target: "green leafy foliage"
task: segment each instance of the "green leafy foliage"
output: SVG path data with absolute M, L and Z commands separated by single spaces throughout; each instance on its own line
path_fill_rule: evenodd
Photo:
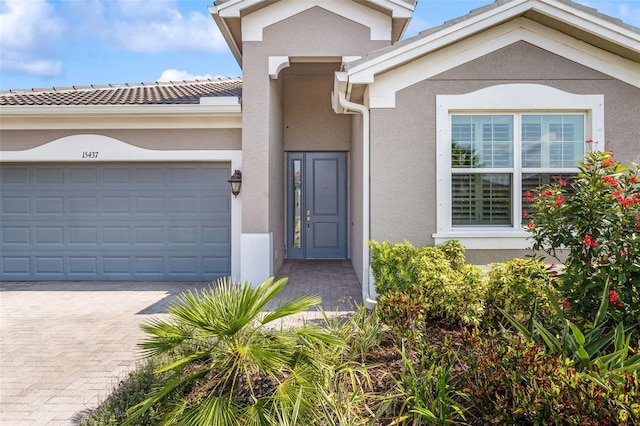
M 484 302 L 487 285 L 481 270 L 474 266 L 465 264 L 464 249 L 457 241 L 451 241 L 437 247 L 428 247 L 416 248 L 407 243 L 392 245 L 386 241 L 382 243 L 371 242 L 372 269 L 379 295 L 377 309 L 382 320 L 388 324 L 403 330 L 415 338 L 419 338 L 425 321 L 435 319 L 444 319 L 454 322 L 476 325 L 480 324 L 484 313 Z
M 526 425 L 559 424 L 601 425 L 605 424 L 631 425 L 640 423 L 640 376 L 635 372 L 627 372 L 620 381 L 604 379 L 605 387 L 575 369 L 572 361 L 562 356 L 549 354 L 534 342 L 518 340 L 503 340 L 475 334 L 469 336 L 468 343 L 466 385 L 465 390 L 471 401 L 470 413 L 478 417 L 478 423 Z
M 532 322 L 534 327 L 527 327 L 505 312 L 503 312 L 510 323 L 527 339 L 541 343 L 545 345 L 547 353 L 561 356 L 571 360 L 579 371 L 588 372 L 597 383 L 605 383 L 600 378 L 620 381 L 626 373 L 640 370 L 640 354 L 632 355 L 630 352 L 638 349 L 638 341 L 632 344 L 632 337 L 622 323 L 605 333 L 606 313 L 608 308 L 606 286 L 602 300 L 594 321 L 588 332 L 583 332 L 580 327 L 565 318 L 564 313 L 552 297 L 550 301 L 557 314 L 556 319 L 560 326 L 561 332 L 557 334 L 550 331 L 534 318 Z
M 439 365 L 434 362 L 429 367 L 417 372 L 412 362 L 403 350 L 399 352 L 403 360 L 402 368 L 395 379 L 396 387 L 400 393 L 393 400 L 401 406 L 396 408 L 398 417 L 390 424 L 395 425 L 407 424 L 416 425 L 435 425 L 442 426 L 448 424 L 462 424 L 465 420 L 465 408 L 461 402 L 466 396 L 463 392 L 456 388 L 450 366 Z
M 166 413 L 163 424 L 196 425 L 213 424 L 222 426 L 247 424 L 264 425 L 311 422 L 317 414 L 317 401 L 316 384 L 323 380 L 321 358 L 314 357 L 314 347 L 323 346 L 344 347 L 344 342 L 325 331 L 312 327 L 274 329 L 269 325 L 290 315 L 304 311 L 320 302 L 318 297 L 308 296 L 282 303 L 269 312 L 261 312 L 285 285 L 286 279 L 275 282 L 271 279 L 256 288 L 249 283 L 238 284 L 225 280 L 218 281 L 216 286 L 200 293 L 188 293 L 180 296 L 178 303 L 169 307 L 169 320 L 157 319 L 149 321 L 142 327 L 149 337 L 140 344 L 149 356 L 185 347 L 189 349 L 181 358 L 158 369 L 158 373 L 167 373 L 168 378 L 153 390 L 147 399 L 131 408 L 124 424 L 137 424 L 138 419 L 159 402 L 172 400 L 171 410 Z
M 506 312 L 521 321 L 528 320 L 535 306 L 536 318 L 545 325 L 552 322 L 555 317 L 555 312 L 547 297 L 547 290 L 558 297 L 560 297 L 552 284 L 555 271 L 551 270 L 542 261 L 533 259 L 514 259 L 506 262 L 489 264 L 488 281 L 488 288 L 486 297 L 487 323 L 496 325 L 503 320 L 502 311 Z
M 576 320 L 582 323 L 593 317 L 599 307 L 602 293 L 607 285 L 610 309 L 608 314 L 615 323 L 640 324 L 640 173 L 637 166 L 626 168 L 614 160 L 611 152 L 594 151 L 585 155 L 585 161 L 579 165 L 579 172 L 569 191 L 566 182 L 561 179 L 551 185 L 546 185 L 531 193 L 524 194 L 532 201 L 530 219 L 527 229 L 533 241 L 532 249 L 537 253 L 544 252 L 561 260 L 566 265 L 562 272 L 560 290 L 564 295 Z

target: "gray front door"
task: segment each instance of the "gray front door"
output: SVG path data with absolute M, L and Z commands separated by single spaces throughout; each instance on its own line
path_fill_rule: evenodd
M 291 259 L 334 259 L 347 257 L 347 192 L 346 169 L 346 153 L 289 153 L 288 158 L 288 196 L 287 257 Z

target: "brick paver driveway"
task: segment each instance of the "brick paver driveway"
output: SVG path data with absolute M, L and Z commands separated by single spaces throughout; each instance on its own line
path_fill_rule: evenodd
M 155 316 L 165 316 L 168 303 L 184 290 L 208 287 L 209 283 L 107 282 L 81 282 L 75 283 L 53 282 L 2 282 L 0 286 L 0 425 L 14 426 L 27 425 L 73 425 L 97 406 L 135 365 L 140 356 L 135 346 L 143 335 L 139 327 L 140 323 Z M 320 294 L 323 298 L 323 306 L 327 311 L 345 313 L 351 310 L 353 301 L 359 298 L 360 288 L 350 263 L 346 261 L 309 262 L 287 263 L 278 276 L 290 276 L 290 281 L 282 295 L 287 298 L 308 294 Z M 318 312 L 308 312 L 307 319 L 320 318 Z
M 0 425 L 74 425 L 89 410 L 95 408 L 126 373 L 134 367 L 140 356 L 135 346 L 143 335 L 138 326 L 143 320 L 166 313 L 166 304 L 184 289 L 206 287 L 207 283 L 109 283 L 105 282 L 79 283 L 0 283 Z

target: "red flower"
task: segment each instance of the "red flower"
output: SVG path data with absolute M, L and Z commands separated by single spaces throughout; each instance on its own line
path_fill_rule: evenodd
M 554 194 L 550 191 L 548 190 L 544 190 L 540 192 L 540 195 L 545 196 L 551 196 Z
M 631 176 L 631 178 L 630 179 L 632 183 L 634 183 L 638 182 L 638 180 L 637 176 Z
M 527 225 L 528 228 L 535 228 L 535 223 L 533 221 L 529 221 L 529 223 Z
M 553 176 L 554 181 L 556 181 L 560 186 L 565 187 L 567 185 L 567 181 L 563 179 L 558 176 Z
M 584 142 L 588 144 L 594 143 L 593 139 L 589 139 Z
M 603 176 L 601 179 L 601 180 L 606 182 L 613 186 L 618 184 L 617 180 L 611 176 Z
M 586 235 L 583 240 L 584 245 L 585 245 L 589 247 L 595 247 L 599 246 L 599 243 L 596 241 L 594 241 L 592 236 L 588 235 Z
M 627 254 L 628 253 L 624 250 L 620 250 L 619 253 L 620 256 L 623 256 Z
M 610 167 L 614 165 L 615 164 L 614 161 L 613 161 L 609 159 L 605 159 L 607 160 L 603 160 L 601 164 L 602 167 Z
M 568 301 L 564 301 L 563 304 L 564 309 L 568 309 L 570 306 L 570 302 Z
M 524 217 L 528 217 L 528 212 L 524 211 L 523 210 L 522 216 Z
M 563 196 L 559 195 L 557 196 L 556 197 L 556 206 L 557 208 L 561 208 L 562 203 L 566 200 L 565 199 Z
M 609 293 L 609 302 L 610 304 L 614 304 L 618 303 L 619 299 L 619 296 L 614 290 L 610 290 Z

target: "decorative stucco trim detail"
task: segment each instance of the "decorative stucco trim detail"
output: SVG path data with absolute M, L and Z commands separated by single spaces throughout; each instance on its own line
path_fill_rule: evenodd
M 319 7 L 370 28 L 371 40 L 382 40 L 387 41 L 391 40 L 391 18 L 387 15 L 351 1 L 347 2 L 334 0 L 283 0 L 252 13 L 242 18 L 242 41 L 263 41 L 263 30 L 267 27 L 310 9 L 314 7 Z
M 486 227 L 453 228 L 451 221 L 451 143 L 450 114 L 463 112 L 476 113 L 492 111 L 515 112 L 585 112 L 585 137 L 598 141 L 604 141 L 604 95 L 599 94 L 589 95 L 573 94 L 547 86 L 536 84 L 504 84 L 490 87 L 466 94 L 458 95 L 436 95 L 436 151 L 437 229 L 433 237 L 436 243 L 454 239 L 458 240 L 466 247 L 472 249 L 524 249 L 527 245 L 526 238 L 528 234 L 521 228 L 519 223 L 512 227 L 498 228 L 493 229 Z
M 241 150 L 152 150 L 138 147 L 108 136 L 93 134 L 81 134 L 68 136 L 49 142 L 43 145 L 26 150 L 16 151 L 0 151 L 0 162 L 49 162 L 54 161 L 75 162 L 89 162 L 128 161 L 132 162 L 151 161 L 241 161 Z M 83 152 L 98 152 L 97 158 L 83 158 Z M 232 167 L 240 168 L 240 164 L 238 164 Z
M 289 56 L 269 56 L 268 61 L 268 70 L 270 78 L 274 80 L 278 78 L 279 73 L 284 69 L 290 66 Z
M 370 69 L 371 74 L 360 73 L 349 76 L 349 83 L 358 84 L 361 79 L 366 83 L 370 83 L 369 102 L 370 108 L 395 108 L 395 96 L 398 91 L 458 66 L 520 41 L 524 41 L 640 88 L 640 69 L 636 63 L 600 49 L 525 18 L 518 18 L 507 23 L 491 29 L 480 35 L 426 55 L 412 61 L 403 66 L 380 75 L 374 75 L 381 70 Z M 441 39 L 438 44 L 446 41 Z

